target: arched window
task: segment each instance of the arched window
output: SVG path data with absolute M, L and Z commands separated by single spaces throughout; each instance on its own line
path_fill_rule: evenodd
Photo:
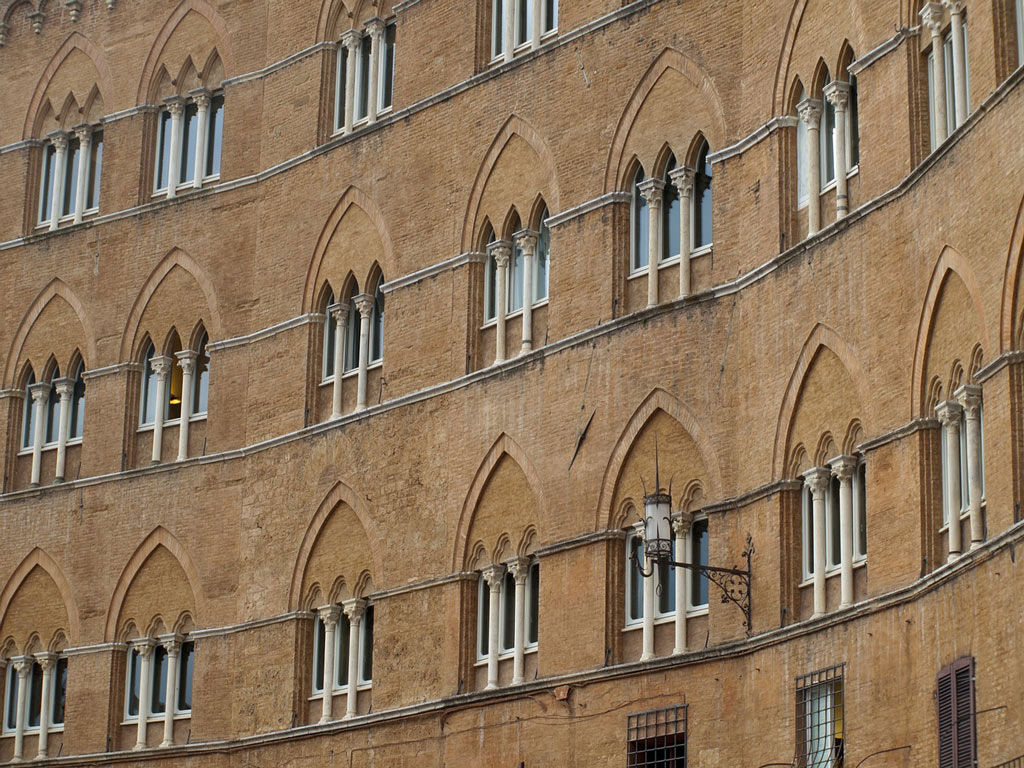
M 325 314 L 324 324 L 322 361 L 322 380 L 326 381 L 332 379 L 334 374 L 334 353 L 337 330 L 337 323 L 330 311 L 330 307 L 335 303 L 334 291 L 328 290 L 322 301 L 321 310 Z
M 712 167 L 708 160 L 709 146 L 707 142 L 702 139 L 695 156 L 695 170 L 693 200 L 693 209 L 691 217 L 693 223 L 692 236 L 692 246 L 694 250 L 712 245 Z
M 140 401 L 140 425 L 154 424 L 156 411 L 156 401 L 157 377 L 152 366 L 152 361 L 156 354 L 154 343 L 149 342 L 143 355 L 144 368 L 141 386 Z
M 370 363 L 381 361 L 383 356 L 383 326 L 384 304 L 384 294 L 382 290 L 383 275 L 379 275 L 374 294 L 374 300 L 370 322 L 370 340 L 369 359 Z
M 857 81 L 856 76 L 848 72 L 849 92 L 846 125 L 846 143 L 847 165 L 848 171 L 859 165 L 859 127 Z
M 485 240 L 487 246 L 484 281 L 484 322 L 492 320 L 496 317 L 496 286 L 497 274 L 495 258 L 490 246 L 496 239 L 493 229 L 488 226 L 488 234 Z
M 822 110 L 819 125 L 819 144 L 821 189 L 823 189 L 829 184 L 835 180 L 835 165 L 833 135 L 835 124 L 835 108 L 828 98 L 822 98 Z M 832 78 L 826 69 L 823 82 L 826 87 Z
M 35 410 L 31 394 L 31 388 L 36 382 L 33 370 L 29 369 L 24 389 L 24 405 L 22 439 L 22 448 L 27 449 L 33 446 L 35 427 Z
M 208 335 L 204 330 L 198 342 L 193 383 L 192 408 L 192 415 L 205 414 L 208 409 L 209 363 L 209 358 L 207 353 Z
M 166 354 L 171 358 L 172 362 L 168 379 L 167 398 L 164 404 L 165 412 L 165 421 L 177 419 L 181 417 L 181 411 L 183 387 L 183 373 L 181 367 L 177 363 L 176 353 L 181 351 L 181 344 L 175 332 Z
M 546 205 L 541 212 L 539 219 L 538 234 L 534 270 L 533 298 L 535 303 L 542 302 L 548 298 L 549 290 L 550 231 L 546 221 L 549 215 Z
M 661 260 L 666 261 L 670 259 L 679 257 L 681 253 L 680 228 L 680 198 L 678 190 L 671 178 L 670 174 L 676 167 L 676 161 L 673 155 L 669 157 L 663 176 L 664 186 L 662 212 L 662 249 Z
M 58 441 L 59 423 L 59 403 L 60 399 L 56 389 L 56 381 L 62 377 L 58 366 L 54 366 L 50 378 L 50 390 L 46 410 L 45 434 L 44 441 L 45 444 L 54 444 Z
M 632 249 L 631 270 L 636 271 L 647 267 L 649 255 L 649 218 L 646 200 L 640 190 L 640 184 L 646 179 L 642 166 L 638 166 L 633 182 L 632 197 L 631 234 L 631 243 Z
M 85 366 L 84 361 L 79 361 L 75 372 L 74 387 L 72 397 L 68 436 L 70 440 L 81 439 L 83 435 L 85 403 L 85 385 L 84 378 Z
M 510 225 L 509 230 L 513 243 L 509 261 L 507 281 L 507 296 L 506 311 L 510 314 L 522 309 L 524 300 L 523 292 L 524 284 L 524 258 L 522 250 L 513 234 L 521 228 L 520 220 L 516 214 Z

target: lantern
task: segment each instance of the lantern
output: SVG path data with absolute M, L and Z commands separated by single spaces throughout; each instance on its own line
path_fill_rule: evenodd
M 670 560 L 672 556 L 671 494 L 659 491 L 644 496 L 645 522 L 645 553 L 648 559 L 652 561 Z

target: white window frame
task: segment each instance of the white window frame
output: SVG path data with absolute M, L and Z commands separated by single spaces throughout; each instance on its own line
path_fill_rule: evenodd
M 702 513 L 695 517 L 686 536 L 686 547 L 690 558 L 688 562 L 696 563 L 694 556 L 693 525 L 702 522 L 708 524 L 708 548 L 710 557 L 710 530 L 709 517 Z M 694 592 L 692 588 L 688 590 L 687 601 L 687 615 L 704 615 L 709 611 L 710 595 L 710 583 L 705 574 L 705 579 L 708 584 L 708 601 L 703 603 L 693 603 Z M 691 580 L 699 572 L 687 570 L 686 577 Z M 705 561 L 704 565 L 709 565 Z
M 354 72 L 353 97 L 353 125 L 361 125 L 369 122 L 370 106 L 370 95 L 366 93 L 367 109 L 365 115 L 359 116 L 360 105 L 364 95 L 364 84 L 363 80 L 364 74 L 364 66 L 362 50 L 365 43 L 370 45 L 370 57 L 372 61 L 372 43 L 368 32 L 364 31 L 359 35 L 359 42 L 356 48 L 356 59 Z M 369 88 L 369 75 L 367 71 L 365 87 Z
M 830 475 L 828 488 L 825 498 L 825 529 L 826 547 L 825 570 L 827 576 L 840 571 L 842 563 L 841 538 L 841 502 L 839 498 L 841 491 L 840 481 L 834 475 Z M 838 556 L 833 562 L 833 555 L 838 551 Z M 835 487 L 836 493 L 832 494 Z
M 129 700 L 132 693 L 131 678 L 132 656 L 138 651 L 130 646 L 126 654 L 126 660 L 122 725 L 137 723 L 139 719 L 139 714 L 129 714 Z M 178 707 L 178 698 L 171 702 L 165 702 L 165 711 L 168 705 L 173 708 L 172 720 L 182 720 L 191 718 L 192 709 L 183 710 Z M 152 650 L 149 668 L 150 697 L 152 697 L 156 680 L 156 666 L 153 662 L 157 651 L 161 644 L 157 641 Z M 148 712 L 146 723 L 163 722 L 166 718 L 165 712 Z M 144 707 L 141 695 L 142 672 L 143 666 L 140 658 L 139 671 L 139 711 Z M 180 677 L 183 671 L 181 663 L 181 654 L 179 650 L 178 664 L 175 672 Z M 182 647 L 187 643 L 193 643 L 193 655 L 195 654 L 194 641 L 186 639 L 181 643 Z M 147 702 L 147 711 L 152 702 Z M 180 687 L 176 683 L 175 690 Z
M 813 528 L 813 494 L 806 479 L 801 488 L 801 564 L 802 582 L 806 583 L 813 579 L 814 575 Z
M 332 328 L 335 334 L 340 331 L 340 327 L 332 315 L 330 308 L 335 302 L 335 298 L 332 290 L 329 295 L 324 305 L 324 328 L 322 344 L 322 363 L 321 367 L 322 373 L 321 384 L 331 383 L 334 379 L 334 364 L 328 370 L 328 356 L 334 352 L 331 334 Z
M 638 187 L 642 181 L 648 179 L 641 165 L 632 176 L 630 188 L 630 220 L 629 277 L 647 273 L 650 267 L 649 250 L 649 245 L 651 234 L 649 220 L 649 205 L 644 199 Z M 640 216 L 641 209 L 646 217 L 648 230 L 647 234 L 648 240 L 648 246 L 646 254 L 637 254 L 637 241 L 638 231 L 641 225 Z M 638 265 L 639 255 L 647 259 L 647 263 Z M 639 183 L 637 179 L 643 173 L 643 179 Z
M 533 305 L 535 307 L 548 303 L 550 290 L 551 246 L 551 230 L 546 224 L 546 219 L 550 215 L 546 207 L 545 207 L 539 220 L 537 246 L 535 250 L 535 260 L 532 271 L 533 281 L 532 289 Z M 546 267 L 545 266 L 543 286 L 544 290 L 542 297 L 538 289 L 540 285 L 540 271 L 539 267 L 541 250 L 541 245 L 545 232 L 547 233 Z
M 552 11 L 551 26 L 545 29 L 545 22 L 547 18 L 546 0 L 541 0 L 541 12 L 542 16 L 541 25 L 541 38 L 558 33 L 558 17 L 559 15 L 558 0 L 551 0 L 552 4 Z
M 345 118 L 343 102 L 345 97 L 347 72 L 347 46 L 342 43 L 337 46 L 336 53 L 335 74 L 334 113 L 334 123 L 333 134 L 343 132 Z
M 478 573 L 478 578 L 476 610 L 477 616 L 475 642 L 476 659 L 477 663 L 486 662 L 489 656 L 489 648 L 492 640 L 489 629 L 489 616 L 490 590 L 482 573 Z M 481 640 L 485 626 L 488 631 L 488 649 L 481 649 Z M 483 610 L 485 595 L 487 600 L 488 610 Z
M 819 195 L 835 187 L 837 183 L 834 152 L 834 143 L 832 130 L 827 130 L 828 116 L 831 112 L 833 127 L 836 121 L 835 108 L 827 98 L 822 95 L 821 100 L 822 107 L 819 119 L 819 168 L 820 186 Z M 829 166 L 826 159 L 829 153 L 833 154 L 831 166 L 831 180 L 827 179 Z M 832 81 L 831 77 L 827 72 L 825 82 L 826 88 Z
M 482 611 L 484 593 L 487 593 L 489 610 L 490 590 L 481 571 L 478 580 L 476 631 L 475 641 L 476 666 L 486 664 L 489 657 L 489 647 L 492 640 L 498 643 L 498 660 L 512 659 L 515 654 L 513 629 L 513 643 L 511 647 L 503 647 L 503 639 L 506 626 L 506 604 L 509 599 L 513 600 L 512 613 L 514 621 L 514 604 L 515 586 L 514 579 L 506 568 L 502 576 L 502 587 L 499 591 L 498 616 L 498 633 L 496 638 L 491 638 L 489 631 L 489 612 Z M 530 557 L 524 599 L 524 654 L 535 652 L 539 646 L 539 611 L 536 619 L 538 626 L 538 640 L 534 642 L 528 640 L 532 591 L 535 587 L 531 569 L 538 561 Z M 481 651 L 480 643 L 481 631 L 484 626 L 488 627 L 488 650 Z M 512 578 L 511 595 L 506 595 L 504 578 Z
M 376 87 L 377 111 L 378 117 L 388 113 L 393 109 L 393 69 L 392 76 L 392 103 L 385 105 L 384 98 L 386 77 L 387 43 L 388 30 L 392 29 L 397 32 L 397 21 L 393 19 L 385 22 L 378 48 L 378 74 Z M 397 33 L 395 48 L 397 54 Z
M 505 30 L 504 15 L 506 6 L 515 0 L 491 0 L 491 19 L 490 38 L 491 62 L 494 63 L 501 61 L 504 55 L 504 48 L 506 41 L 504 40 Z M 500 32 L 500 43 L 498 35 L 495 32 Z
M 43 160 L 40 171 L 38 215 L 37 220 L 37 227 L 44 227 L 48 225 L 51 219 L 52 210 L 53 178 L 56 173 L 56 150 L 52 142 L 47 142 L 43 148 Z
M 866 470 L 866 462 L 864 456 L 859 456 L 852 480 L 853 526 L 853 564 L 864 563 L 867 559 L 867 544 L 866 540 L 862 540 L 861 533 L 862 522 L 866 539 L 867 523 L 866 519 L 862 521 L 862 516 L 866 518 L 867 510 L 866 478 L 861 479 L 861 472 Z
M 10 707 L 10 700 L 15 678 L 17 674 L 14 664 L 9 658 L 8 660 L 5 677 L 2 727 L 0 731 L 4 735 L 13 735 L 16 731 L 16 727 L 10 727 L 8 723 L 11 714 Z

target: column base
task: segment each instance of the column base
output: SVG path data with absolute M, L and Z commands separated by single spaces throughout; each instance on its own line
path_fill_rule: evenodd
M 673 649 L 672 653 L 674 654 L 672 655 L 681 655 L 687 652 L 685 647 L 681 648 L 678 648 L 678 647 Z
M 852 602 L 841 602 L 839 606 L 838 607 L 839 610 L 842 610 L 848 608 L 852 606 Z
M 138 751 L 143 750 L 147 748 L 147 744 L 139 744 L 137 743 L 132 749 L 132 751 Z
M 532 351 L 532 343 L 523 343 L 520 354 L 526 354 Z
M 949 552 L 947 559 L 947 563 L 951 563 L 956 561 L 961 556 L 961 552 Z
M 162 741 L 160 745 L 161 748 L 168 748 L 174 746 L 174 743 L 171 741 Z
M 655 658 L 655 654 L 648 654 L 644 653 L 646 654 L 642 654 L 639 660 L 640 662 L 644 662 L 652 660 Z
M 157 465 L 163 463 L 158 459 L 154 459 L 150 461 L 150 466 Z
M 816 611 L 814 612 L 813 612 L 810 618 L 813 620 L 824 616 L 825 615 L 825 611 Z
M 40 482 L 31 482 L 29 486 L 31 488 L 36 488 L 40 487 Z
M 55 484 L 59 484 L 64 482 L 65 480 L 63 476 L 57 476 L 56 478 L 55 476 L 53 483 Z
M 970 550 L 972 551 L 979 548 L 984 542 L 982 541 L 984 540 L 978 540 L 976 541 L 972 541 L 970 546 Z
M 498 687 L 497 683 L 488 683 L 485 688 L 484 690 L 494 690 L 498 689 Z

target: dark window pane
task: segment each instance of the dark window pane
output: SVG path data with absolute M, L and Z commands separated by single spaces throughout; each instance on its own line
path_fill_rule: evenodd
M 539 616 L 539 563 L 535 562 L 530 566 L 529 581 L 529 605 L 527 627 L 527 643 L 534 644 L 538 642 Z
M 335 113 L 335 130 L 340 130 L 344 125 L 346 101 L 346 85 L 348 62 L 348 47 L 341 43 L 338 48 L 337 64 L 336 69 L 335 102 L 336 106 Z
M 7 675 L 7 704 L 6 709 L 7 713 L 6 728 L 12 730 L 16 728 L 17 722 L 17 706 L 19 679 L 17 672 L 13 664 L 9 664 Z
M 544 18 L 543 31 L 547 32 L 557 28 L 558 4 L 558 0 L 544 0 Z
M 186 107 L 182 117 L 182 138 L 179 177 L 181 183 L 193 181 L 195 169 L 195 158 L 198 122 L 197 106 L 193 103 L 189 103 Z
M 360 55 L 357 86 L 358 96 L 356 105 L 357 109 L 357 120 L 368 116 L 369 90 L 369 78 L 371 55 L 371 38 L 366 35 L 361 38 L 359 54 Z
M 85 385 L 83 376 L 85 368 L 84 363 L 80 363 L 76 372 L 74 388 L 72 399 L 72 407 L 69 426 L 69 439 L 79 438 L 83 437 L 84 425 L 85 393 Z
M 371 322 L 370 353 L 369 358 L 370 362 L 374 362 L 382 360 L 383 352 L 383 319 L 385 298 L 381 286 L 383 282 L 383 276 L 381 276 L 374 294 L 374 303 L 371 315 Z
M 79 169 L 81 159 L 80 144 L 77 137 L 69 140 L 65 162 L 64 186 L 61 215 L 65 216 L 73 214 L 75 210 Z
M 691 530 L 691 562 L 702 565 L 708 565 L 708 520 L 694 521 Z M 695 571 L 691 571 L 691 604 L 695 606 L 702 606 L 708 604 L 708 580 L 706 574 Z
M 325 628 L 322 620 L 318 616 L 315 623 L 314 638 L 313 669 L 313 690 L 323 690 L 324 668 L 324 656 Z
M 357 368 L 359 356 L 360 332 L 361 317 L 354 300 L 350 296 L 348 322 L 346 331 L 345 352 L 345 362 L 344 369 L 346 372 Z
M 866 464 L 862 462 L 858 467 L 857 472 L 857 486 L 858 492 L 857 496 L 858 534 L 858 550 L 856 554 L 860 556 L 866 555 L 867 551 L 866 503 Z
M 336 671 L 336 679 L 339 686 L 347 686 L 348 682 L 350 638 L 350 631 L 351 624 L 347 615 L 342 611 L 336 631 L 338 633 L 336 645 L 337 650 Z M 333 648 L 330 652 L 334 652 Z
M 141 658 L 137 650 L 133 649 L 129 651 L 128 660 L 128 664 L 127 711 L 128 715 L 133 717 L 139 715 L 139 704 L 141 665 Z
M 162 646 L 158 646 L 152 651 L 151 670 L 151 700 L 150 713 L 155 714 L 164 713 L 166 708 L 166 690 L 168 666 L 167 652 Z
M 496 57 L 502 53 L 504 48 L 503 43 L 504 22 L 503 18 L 504 14 L 504 0 L 493 0 L 492 5 L 492 58 Z
M 501 647 L 502 651 L 512 650 L 514 646 L 515 589 L 515 581 L 511 573 L 507 572 L 503 577 L 502 590 L 502 622 Z
M 95 132 L 92 138 L 87 197 L 86 209 L 95 209 L 99 207 L 101 183 L 103 144 L 103 132 Z
M 382 77 L 381 92 L 381 107 L 386 108 L 392 106 L 393 100 L 393 88 L 395 57 L 395 43 L 396 25 L 392 23 L 386 26 L 384 39 L 383 64 L 381 68 Z
M 478 594 L 478 624 L 477 628 L 478 644 L 478 656 L 487 656 L 489 649 L 489 621 L 490 591 L 485 579 L 482 574 L 479 579 Z
M 645 178 L 642 167 L 637 172 L 634 180 L 633 197 L 633 249 L 632 268 L 636 270 L 647 266 L 649 255 L 649 218 L 646 201 L 640 190 L 639 185 Z
M 33 728 L 39 727 L 40 723 L 40 718 L 42 698 L 42 667 L 37 663 L 33 663 L 30 674 L 27 720 L 28 727 Z
M 178 693 L 177 710 L 182 711 L 190 711 L 192 703 L 194 657 L 194 643 L 190 641 L 182 644 L 180 652 L 178 674 Z
M 324 311 L 325 315 L 324 326 L 324 341 L 322 378 L 326 379 L 334 375 L 334 350 L 338 324 L 328 309 L 334 302 L 334 292 L 330 292 L 324 301 Z
M 675 160 L 670 160 L 664 177 L 665 185 L 663 196 L 662 219 L 662 230 L 664 234 L 662 240 L 662 253 L 660 259 L 665 260 L 679 256 L 681 252 L 680 241 L 680 196 L 668 173 L 676 167 Z
M 222 142 L 224 107 L 224 95 L 217 95 L 212 98 L 208 120 L 205 168 L 205 175 L 210 176 L 220 175 L 221 169 Z
M 836 566 L 840 564 L 841 558 L 840 515 L 840 484 L 838 478 L 832 476 L 830 483 L 829 526 L 829 566 Z
M 206 413 L 208 409 L 209 365 L 210 360 L 206 350 L 208 341 L 208 336 L 204 333 L 198 345 L 196 363 L 193 383 L 192 414 Z
M 694 186 L 693 247 L 696 249 L 712 244 L 712 173 L 711 164 L 706 160 L 710 149 L 705 141 L 697 156 Z
M 517 17 L 516 20 L 516 46 L 524 43 L 529 39 L 530 33 L 530 17 L 529 8 L 533 0 L 515 0 Z
M 32 447 L 34 442 L 35 422 L 36 413 L 33 400 L 31 396 L 31 386 L 36 383 L 34 374 L 30 373 L 26 383 L 24 395 L 24 401 L 22 447 L 27 448 Z
M 627 567 L 630 581 L 629 610 L 628 618 L 632 620 L 643 618 L 643 596 L 644 582 L 640 567 L 643 557 L 642 542 L 640 536 L 634 535 L 629 538 L 629 556 Z
M 59 403 L 60 399 L 53 382 L 60 377 L 60 370 L 55 368 L 51 377 L 51 385 L 46 410 L 45 439 L 45 443 L 52 443 L 57 441 L 59 429 Z
M 51 199 L 55 160 L 55 146 L 51 143 L 46 146 L 43 157 L 43 165 L 40 183 L 40 199 L 38 220 L 41 222 L 49 220 L 51 213 Z
M 372 680 L 373 646 L 374 609 L 372 605 L 366 608 L 362 620 L 360 629 L 361 633 L 361 671 L 360 675 L 363 682 L 368 682 Z
M 156 190 L 164 189 L 168 186 L 170 157 L 170 130 L 172 122 L 170 110 L 163 110 L 160 114 L 159 119 L 158 136 L 156 156 L 155 181 L 154 186 Z

